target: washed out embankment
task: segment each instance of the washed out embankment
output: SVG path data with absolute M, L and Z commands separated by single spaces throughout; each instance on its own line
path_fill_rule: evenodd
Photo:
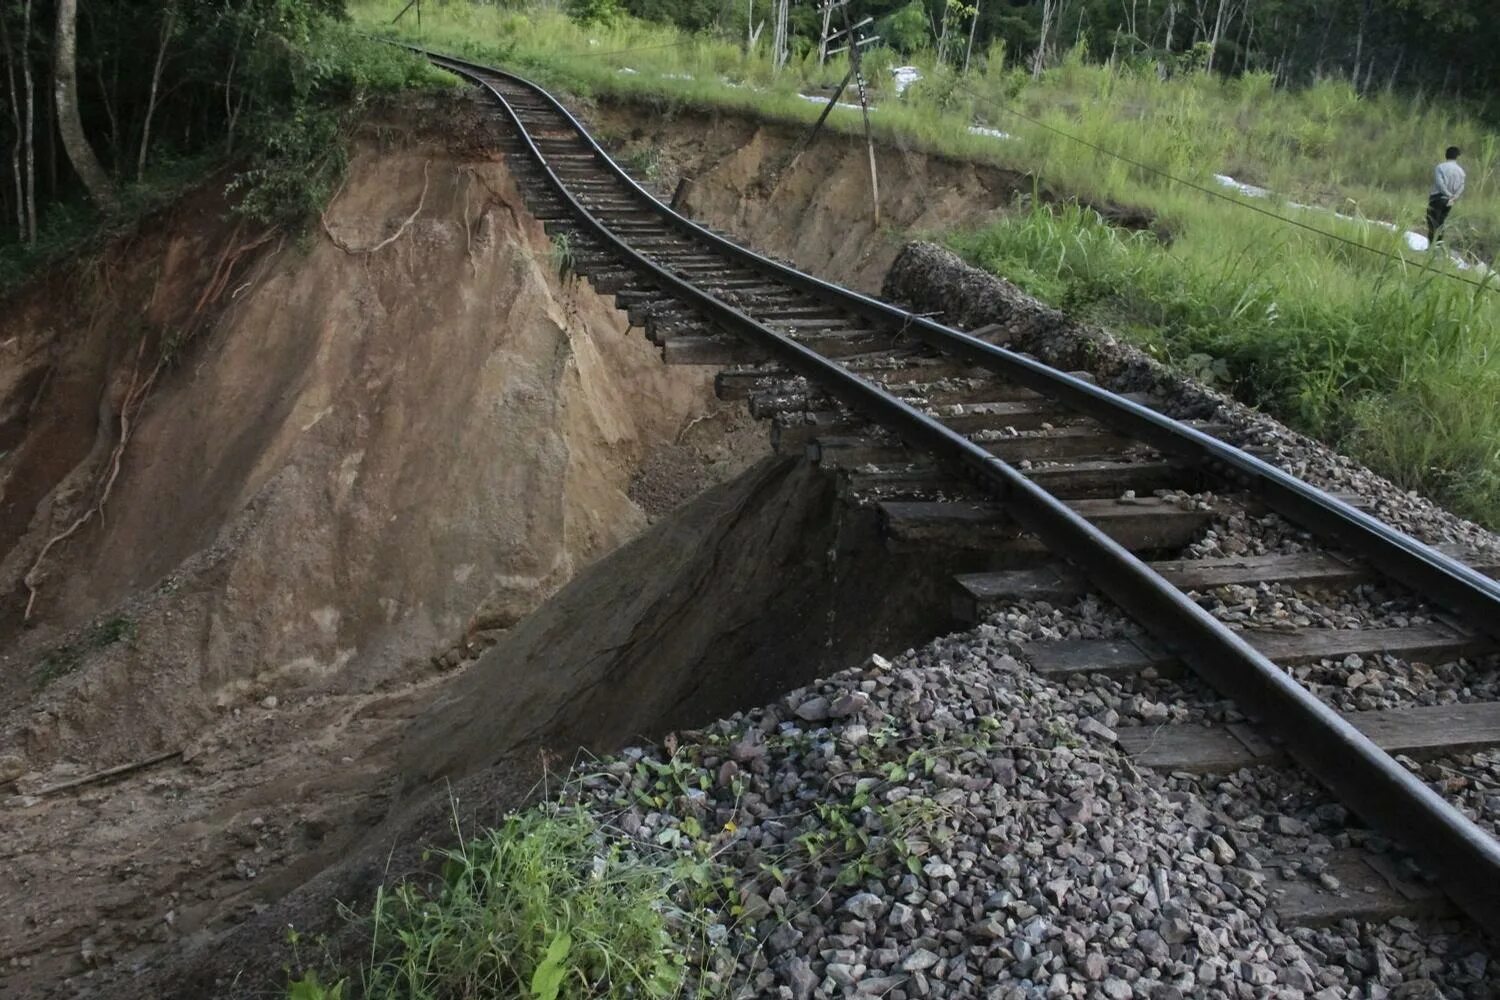
M 345 186 L 301 245 L 228 218 L 220 188 L 211 185 L 84 264 L 52 274 L 18 295 L 0 322 L 4 617 L 0 624 L 0 777 L 7 864 L 0 867 L 0 951 L 14 959 L 6 980 L 24 995 L 77 995 L 78 976 L 138 962 L 184 936 L 211 935 L 307 879 L 387 813 L 400 731 L 441 685 L 431 655 L 481 628 L 501 635 L 577 573 L 685 499 L 673 472 L 703 484 L 727 479 L 765 453 L 764 432 L 712 397 L 711 371 L 666 367 L 608 299 L 559 272 L 558 252 L 515 188 L 480 108 L 453 100 L 372 120 L 358 139 Z M 46 795 L 55 786 L 142 759 L 158 762 L 113 783 Z M 92 509 L 85 525 L 40 556 L 47 543 Z M 30 623 L 22 625 L 29 575 L 36 592 Z M 142 406 L 126 402 L 155 373 Z
M 132 244 L 107 251 L 93 270 L 91 294 L 62 277 L 35 288 L 7 314 L 0 340 L 11 344 L 4 389 L 17 440 L 6 460 L 6 547 L 0 557 L 10 655 L 3 704 L 27 715 L 10 728 L 38 760 L 64 754 L 106 764 L 179 741 L 212 716 L 276 691 L 340 683 L 351 671 L 372 685 L 461 633 L 479 610 L 490 624 L 512 624 L 590 561 L 640 530 L 649 519 L 627 494 L 640 462 L 713 406 L 706 372 L 665 368 L 607 300 L 558 275 L 554 249 L 495 155 L 462 149 L 484 125 L 445 118 L 417 136 L 409 119 L 378 123 L 358 149 L 347 181 L 308 251 L 276 238 L 253 250 L 224 295 L 223 312 L 163 366 L 117 457 L 123 400 L 173 347 L 220 260 L 256 235 L 253 227 L 220 222 L 207 195 Z M 120 467 L 106 502 L 79 532 L 41 551 L 96 501 L 116 457 Z M 101 618 L 121 620 L 122 642 L 83 627 Z M 29 629 L 18 627 L 30 577 L 36 592 Z M 128 734 L 112 722 L 129 715 Z
M 733 481 L 715 487 L 588 568 L 507 634 L 407 723 L 398 758 L 406 799 L 342 861 L 236 930 L 156 967 L 150 979 L 132 984 L 140 995 L 250 997 L 277 985 L 288 923 L 305 936 L 357 934 L 339 914 L 338 903 L 366 906 L 386 874 L 421 868 L 425 848 L 452 840 L 455 820 L 466 833 L 490 824 L 543 789 L 547 773 L 561 771 L 581 753 L 614 751 L 633 742 L 703 725 L 884 651 L 894 654 L 927 638 L 944 618 L 952 562 L 889 551 L 871 514 L 845 508 L 830 477 L 802 461 L 769 457 Z

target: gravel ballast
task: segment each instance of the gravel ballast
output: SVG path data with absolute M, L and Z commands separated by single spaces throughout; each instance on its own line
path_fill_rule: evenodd
M 1305 876 L 1318 878 L 1318 856 L 1350 842 L 1346 815 L 1311 785 L 1247 772 L 1212 784 L 1136 771 L 1114 745 L 1118 714 L 1098 700 L 1032 675 L 1000 627 L 986 624 L 887 662 L 879 657 L 766 707 L 672 739 L 659 749 L 629 749 L 574 786 L 576 794 L 623 836 L 644 845 L 709 855 L 728 873 L 733 908 L 721 951 L 720 970 L 745 996 L 814 997 L 1295 997 L 1489 997 L 1482 945 L 1446 924 L 1345 925 L 1323 930 L 1283 930 L 1268 902 L 1266 859 L 1302 856 Z

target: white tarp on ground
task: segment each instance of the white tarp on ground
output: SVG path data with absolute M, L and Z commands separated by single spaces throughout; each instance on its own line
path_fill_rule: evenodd
M 975 125 L 971 125 L 968 130 L 970 133 L 992 137 L 998 139 L 1007 140 L 1013 137 L 1010 134 L 998 129 L 984 126 Z
M 922 75 L 919 69 L 913 66 L 892 67 L 891 71 L 897 95 L 903 94 L 910 85 L 922 79 Z
M 804 94 L 799 93 L 799 97 L 807 101 L 819 104 L 827 104 L 829 97 Z M 838 102 L 837 107 L 854 110 L 860 110 L 859 104 L 844 102 Z M 873 112 L 877 110 L 876 106 L 871 105 L 868 110 Z
M 1375 225 L 1393 232 L 1400 231 L 1396 225 L 1386 221 L 1353 216 L 1323 207 L 1288 201 L 1288 206 L 1299 210 L 1324 213 L 1346 221 Z M 1215 174 L 1214 179 L 1222 186 L 1236 191 L 1249 197 L 1270 198 L 1273 194 L 1267 189 L 1241 182 L 1227 175 Z M 1409 230 L 1401 231 L 1406 247 L 1415 252 L 1427 252 L 1430 248 L 1430 242 L 1424 234 Z M 1482 262 L 1471 263 L 1455 252 L 1449 251 L 1449 256 L 1460 270 L 1476 269 L 1481 273 L 1488 273 L 1490 268 Z

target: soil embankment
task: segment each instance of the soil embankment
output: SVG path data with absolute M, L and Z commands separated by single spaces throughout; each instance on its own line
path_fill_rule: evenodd
M 895 654 L 924 638 L 942 614 L 949 574 L 963 565 L 888 551 L 871 514 L 849 510 L 837 496 L 832 478 L 801 461 L 770 457 L 733 481 L 714 488 L 587 569 L 455 678 L 430 703 L 383 706 L 382 713 L 401 717 L 398 767 L 408 798 L 345 854 L 346 859 L 225 937 L 207 938 L 132 983 L 132 995 L 254 997 L 278 986 L 285 953 L 284 930 L 291 923 L 309 940 L 327 934 L 336 953 L 349 924 L 339 915 L 338 902 L 365 908 L 387 874 L 421 868 L 425 847 L 451 839 L 454 822 L 466 831 L 495 823 L 583 753 L 603 752 L 731 715 L 760 699 L 865 660 L 873 649 Z M 104 977 L 97 995 L 110 995 L 120 981 Z
M 892 142 L 875 147 L 880 196 L 879 224 L 874 220 L 868 151 L 862 137 L 825 130 L 797 156 L 807 137 L 807 127 L 718 112 L 681 110 L 669 115 L 647 112 L 641 105 L 607 103 L 591 108 L 586 115 L 606 149 L 665 199 L 687 178 L 677 207 L 696 220 L 731 233 L 761 251 L 787 259 L 805 271 L 870 295 L 879 295 L 888 269 L 907 240 L 983 225 L 1035 197 L 1050 201 L 1071 197 L 1051 190 L 1033 175 L 992 164 L 961 160 Z M 1156 219 L 1142 209 L 1095 203 L 1093 208 L 1114 224 L 1133 229 L 1156 228 Z
M 2 781 L 15 783 L 0 833 L 0 951 L 11 960 L 0 995 L 35 995 L 64 976 L 142 955 L 167 941 L 241 917 L 315 872 L 388 804 L 396 735 L 442 683 L 431 656 L 480 627 L 501 635 L 589 563 L 623 543 L 682 498 L 660 469 L 689 469 L 699 483 L 723 480 L 764 452 L 764 432 L 712 400 L 711 371 L 665 367 L 609 300 L 559 273 L 551 242 L 516 190 L 480 109 L 460 101 L 461 109 L 423 107 L 369 123 L 322 228 L 301 244 L 227 221 L 217 187 L 200 193 L 86 264 L 49 276 L 19 296 L 0 320 L 0 504 Z M 49 796 L 47 788 L 103 768 L 177 750 L 181 755 L 119 784 Z
M 980 223 L 1010 208 L 1018 195 L 1032 191 L 1032 180 L 1023 173 L 884 144 L 875 150 L 881 197 L 879 226 L 873 218 L 868 153 L 862 138 L 826 131 L 794 160 L 793 155 L 807 135 L 804 128 L 725 114 L 683 111 L 671 116 L 647 116 L 638 106 L 606 104 L 593 109 L 588 116 L 607 147 L 627 166 L 669 195 L 683 177 L 692 179 L 679 206 L 688 215 L 747 240 L 759 250 L 792 260 L 802 269 L 870 294 L 878 293 L 886 271 L 910 233 L 931 233 Z

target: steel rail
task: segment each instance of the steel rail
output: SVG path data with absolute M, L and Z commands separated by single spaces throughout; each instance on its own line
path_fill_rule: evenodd
M 1169 455 L 1219 471 L 1253 490 L 1269 507 L 1305 529 L 1350 548 L 1376 568 L 1426 598 L 1462 616 L 1467 623 L 1494 638 L 1500 638 L 1500 583 L 1265 461 L 1169 417 L 1023 355 L 763 257 L 689 220 L 659 201 L 611 158 L 567 109 L 541 87 L 511 74 L 504 74 L 548 100 L 589 146 L 600 163 L 677 230 L 709 243 L 738 260 L 814 296 L 881 324 L 896 324 L 934 348 L 994 372 L 1136 438 Z M 496 72 L 492 68 L 412 47 L 431 59 L 473 71 Z
M 1006 505 L 1008 513 L 1056 553 L 1074 564 L 1099 588 L 1213 686 L 1283 741 L 1289 753 L 1357 814 L 1414 853 L 1447 894 L 1486 931 L 1500 938 L 1500 844 L 1239 636 L 1087 520 L 1001 460 L 937 420 L 817 352 L 773 330 L 639 253 L 575 199 L 537 146 L 520 116 L 490 78 L 505 78 L 544 99 L 592 149 L 597 159 L 681 230 L 782 278 L 785 283 L 841 304 L 854 304 L 931 335 L 922 338 L 935 347 L 985 362 L 1024 385 L 1053 388 L 1052 396 L 1066 403 L 1075 397 L 1116 425 L 1141 426 L 1147 443 L 1185 441 L 1208 451 L 1210 457 L 1258 461 L 1191 428 L 1161 427 L 1176 422 L 1030 360 L 768 261 L 682 218 L 635 184 L 549 92 L 513 74 L 420 50 L 435 62 L 480 84 L 499 102 L 554 191 L 588 231 L 651 281 L 905 440 L 968 474 Z M 1282 477 L 1331 503 L 1334 514 L 1353 510 L 1267 465 L 1277 476 L 1261 475 L 1264 488 L 1273 488 Z

